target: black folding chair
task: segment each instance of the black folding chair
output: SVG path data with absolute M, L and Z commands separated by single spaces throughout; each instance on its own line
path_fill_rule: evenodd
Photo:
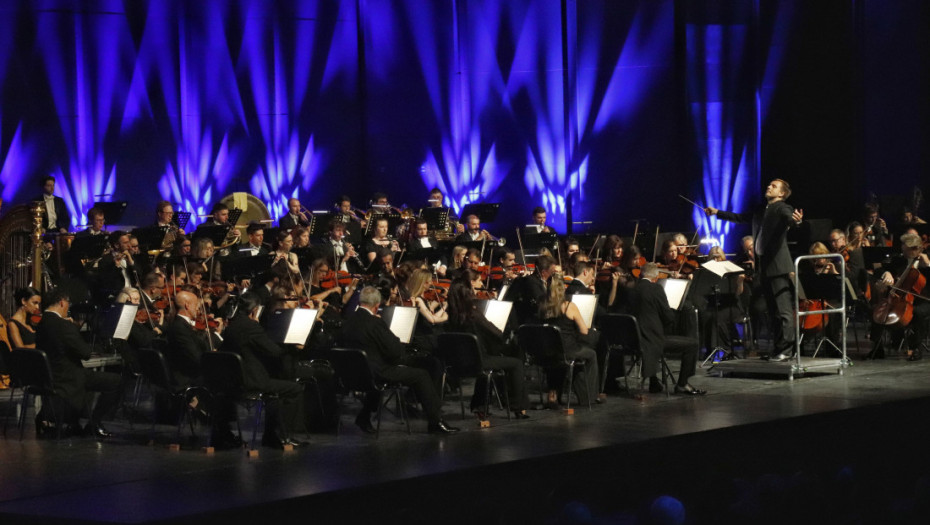
M 201 358 L 201 365 L 205 386 L 214 399 L 225 399 L 245 407 L 250 413 L 254 405 L 255 411 L 250 448 L 254 450 L 257 431 L 260 424 L 266 402 L 278 398 L 275 394 L 246 390 L 241 356 L 235 353 L 218 351 L 205 353 Z M 210 411 L 214 421 L 214 429 L 217 415 L 217 409 L 215 401 Z M 241 440 L 241 427 L 237 414 L 236 421 L 238 434 Z
M 143 349 L 138 350 L 138 356 L 141 376 L 148 385 L 151 393 L 156 389 L 164 391 L 173 399 L 180 404 L 178 418 L 176 439 L 180 441 L 181 428 L 186 417 L 189 424 L 192 436 L 196 437 L 194 426 L 194 409 L 189 405 L 193 395 L 199 394 L 201 399 L 210 395 L 205 388 L 198 386 L 193 386 L 182 388 L 174 384 L 165 358 L 162 352 L 152 349 Z M 154 439 L 155 426 L 158 418 L 156 410 L 152 417 L 152 424 L 149 436 Z
M 15 350 L 8 355 L 8 364 L 11 380 L 10 389 L 11 393 L 9 411 L 4 423 L 4 435 L 6 439 L 8 421 L 14 408 L 13 395 L 17 388 L 22 390 L 21 411 L 17 422 L 20 432 L 20 441 L 23 437 L 30 396 L 43 396 L 43 406 L 49 407 L 55 420 L 57 438 L 61 438 L 61 429 L 63 422 L 62 411 L 55 408 L 56 401 L 61 400 L 54 390 L 54 381 L 49 360 L 45 352 L 37 349 L 20 348 Z
M 376 438 L 379 437 L 384 395 L 385 392 L 389 392 L 399 400 L 399 412 L 409 435 L 410 426 L 402 398 L 405 387 L 401 382 L 391 382 L 378 378 L 373 374 L 366 354 L 363 350 L 346 348 L 334 348 L 319 353 L 320 358 L 328 360 L 334 369 L 337 378 L 347 392 L 364 392 L 377 391 L 379 394 L 376 431 Z
M 442 392 L 445 393 L 446 373 L 450 373 L 458 379 L 482 376 L 486 379 L 485 392 L 485 414 L 489 414 L 490 396 L 492 388 L 500 401 L 500 397 L 496 383 L 492 380 L 494 376 L 506 377 L 506 372 L 501 369 L 490 368 L 484 364 L 477 336 L 471 333 L 451 332 L 446 332 L 439 335 L 437 351 L 438 356 L 443 362 L 445 368 Z M 511 418 L 509 395 L 506 388 L 503 389 L 508 419 Z M 463 420 L 465 415 L 462 387 L 460 383 L 458 390 Z
M 518 342 L 521 349 L 531 360 L 537 366 L 544 368 L 566 368 L 566 376 L 568 397 L 566 408 L 570 410 L 574 370 L 576 366 L 582 366 L 586 365 L 586 360 L 566 357 L 562 343 L 561 332 L 558 327 L 546 324 L 538 325 L 528 325 L 519 326 L 517 334 Z M 591 396 L 597 396 L 596 392 L 588 392 L 588 408 L 591 409 Z M 542 403 L 543 381 L 543 374 L 540 374 L 540 397 Z
M 629 374 L 637 362 L 641 362 L 643 356 L 642 351 L 641 334 L 637 320 L 634 316 L 626 314 L 608 314 L 602 323 L 601 327 L 607 340 L 609 349 L 618 351 L 624 356 L 632 356 L 630 367 L 623 367 L 625 385 L 629 393 Z M 669 393 L 668 379 L 671 378 L 674 383 L 675 378 L 667 362 L 663 353 L 660 357 L 663 386 L 668 397 Z M 647 379 L 643 376 L 641 383 Z

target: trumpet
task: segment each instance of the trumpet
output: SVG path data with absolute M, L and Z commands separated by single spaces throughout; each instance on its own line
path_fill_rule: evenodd
M 503 247 L 506 243 L 506 239 L 501 237 L 501 238 L 496 237 L 491 234 L 486 230 L 481 230 L 481 236 L 487 241 L 499 247 Z

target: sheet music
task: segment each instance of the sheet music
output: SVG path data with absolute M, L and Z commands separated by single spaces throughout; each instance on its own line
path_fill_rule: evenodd
M 586 325 L 589 330 L 592 326 L 597 304 L 598 296 L 597 294 L 589 295 L 576 293 L 571 296 L 571 302 L 575 304 L 578 308 Z
M 389 325 L 391 332 L 395 334 L 403 343 L 407 344 L 411 341 L 418 313 L 416 307 L 408 307 L 394 306 Z
M 486 318 L 500 330 L 504 332 L 512 309 L 513 303 L 509 301 L 493 300 L 481 301 L 483 312 Z
M 675 310 L 679 309 L 691 283 L 690 279 L 675 279 L 669 278 L 667 279 L 661 279 L 657 281 L 663 288 L 666 294 L 670 307 Z
M 703 264 L 701 267 L 721 277 L 730 273 L 740 273 L 745 272 L 743 268 L 729 261 L 723 260 L 725 261 L 709 261 Z
M 309 336 L 319 312 L 317 309 L 310 309 L 301 308 L 289 310 L 293 313 L 283 344 L 304 344 Z
M 113 337 L 115 339 L 127 340 L 131 330 L 139 305 L 131 304 L 124 304 L 117 322 Z

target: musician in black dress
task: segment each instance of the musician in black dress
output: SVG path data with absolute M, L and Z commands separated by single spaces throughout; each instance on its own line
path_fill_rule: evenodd
M 504 334 L 477 309 L 474 292 L 469 276 L 475 272 L 468 271 L 464 277 L 453 282 L 449 290 L 448 308 L 449 320 L 446 331 L 471 333 L 477 336 L 484 367 L 505 370 L 510 407 L 518 419 L 527 419 L 526 410 L 528 403 L 524 379 L 524 364 L 522 359 L 508 356 Z M 483 377 L 476 381 L 471 406 L 473 411 L 486 405 L 485 395 L 486 389 Z
M 16 291 L 14 295 L 15 302 L 19 305 L 17 309 L 10 318 L 7 327 L 7 333 L 11 346 L 10 351 L 19 348 L 35 348 L 36 333 L 30 320 L 32 316 L 39 315 L 41 310 L 41 292 L 31 287 L 26 287 Z
M 708 216 L 717 215 L 720 219 L 734 222 L 751 223 L 754 241 L 756 274 L 767 302 L 771 328 L 773 332 L 776 355 L 772 357 L 772 361 L 786 361 L 793 356 L 795 344 L 794 305 L 794 288 L 790 274 L 795 270 L 786 240 L 787 230 L 799 225 L 803 217 L 803 210 L 795 209 L 784 201 L 791 195 L 790 186 L 784 180 L 775 179 L 768 186 L 765 193 L 767 204 L 758 206 L 752 211 L 738 214 L 709 207 L 703 209 Z

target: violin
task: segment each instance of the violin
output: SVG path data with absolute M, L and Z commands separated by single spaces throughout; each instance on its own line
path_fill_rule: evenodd
M 619 260 L 603 261 L 603 263 L 600 259 L 596 259 L 593 261 L 598 269 L 596 275 L 596 281 L 601 282 L 608 282 L 612 280 L 612 276 L 614 273 L 622 271 Z
M 162 314 L 160 311 L 152 311 L 145 309 L 139 309 L 136 314 L 135 319 L 136 322 L 145 324 L 151 322 L 149 321 L 156 323 L 160 322 Z
M 351 274 L 345 271 L 336 271 L 330 270 L 328 273 L 320 277 L 320 287 L 326 290 L 331 289 L 338 285 L 338 286 L 345 287 L 350 285 L 354 279 L 360 279 L 362 276 Z
M 203 313 L 201 313 L 196 316 L 195 320 L 194 329 L 201 331 L 207 330 L 208 327 L 211 330 L 216 330 L 219 326 L 219 321 L 215 319 L 212 314 L 205 318 Z
M 33 326 L 37 326 L 43 317 L 39 314 L 32 314 L 27 317 L 29 323 Z
M 170 304 L 168 299 L 164 297 L 157 299 L 153 302 L 153 308 L 160 310 L 164 310 L 169 308 Z

